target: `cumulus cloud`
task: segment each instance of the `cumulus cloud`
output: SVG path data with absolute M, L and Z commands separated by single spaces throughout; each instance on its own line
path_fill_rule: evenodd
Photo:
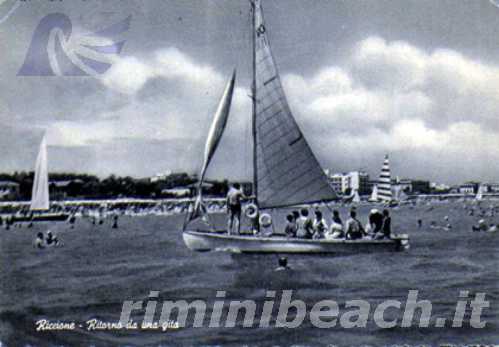
M 333 151 L 365 157 L 366 153 L 379 159 L 383 152 L 397 153 L 407 161 L 425 154 L 428 158 L 442 156 L 459 172 L 469 171 L 462 163 L 471 164 L 462 157 L 472 157 L 478 161 L 482 160 L 499 159 L 498 115 L 499 105 L 499 68 L 470 59 L 455 51 L 443 49 L 426 52 L 406 42 L 390 42 L 378 37 L 370 37 L 356 44 L 346 66 L 327 66 L 310 76 L 286 75 L 284 81 L 292 106 L 301 125 L 324 157 L 334 157 Z M 411 175 L 410 164 L 401 164 L 401 174 Z M 334 166 L 334 160 L 326 160 L 327 164 Z
M 147 82 L 154 78 L 163 78 L 169 80 L 176 80 L 182 83 L 189 83 L 202 88 L 211 85 L 219 85 L 223 82 L 219 73 L 209 66 L 200 64 L 195 62 L 188 56 L 181 52 L 176 47 L 172 47 L 154 52 L 151 56 L 143 57 L 142 59 L 132 56 L 121 58 L 117 58 L 109 71 L 103 76 L 102 81 L 106 86 L 124 93 L 133 94 L 142 89 Z
M 227 71 L 227 76 L 222 72 L 199 62 L 175 48 L 169 48 L 156 51 L 147 56 L 130 56 L 117 58 L 112 67 L 102 78 L 101 82 L 109 92 L 121 94 L 126 101 L 117 108 L 109 108 L 82 119 L 63 119 L 50 122 L 47 128 L 49 146 L 61 148 L 73 147 L 74 151 L 89 147 L 94 148 L 96 162 L 104 161 L 105 165 L 97 165 L 99 171 L 108 173 L 114 171 L 132 173 L 135 164 L 135 175 L 146 175 L 161 171 L 159 168 L 178 170 L 192 170 L 201 165 L 204 142 L 211 121 L 222 93 L 231 71 Z M 247 89 L 239 86 L 235 89 L 232 106 L 232 115 L 229 119 L 226 135 L 215 161 L 223 163 L 223 157 L 234 157 L 234 151 L 241 147 L 240 141 L 231 141 L 239 145 L 223 145 L 229 138 L 236 139 L 247 131 L 251 113 L 251 105 Z M 145 162 L 144 153 L 149 157 L 158 156 L 163 159 L 147 165 L 137 164 Z M 168 147 L 160 151 L 162 155 L 152 153 L 160 148 L 159 142 Z M 109 160 L 110 152 L 114 155 L 115 160 Z M 245 158 L 241 158 L 240 166 L 243 167 Z M 123 160 L 128 163 L 124 166 L 118 163 Z M 115 150 L 118 143 L 122 151 Z M 172 148 L 176 149 L 176 154 L 172 155 Z M 133 142 L 133 146 L 125 145 Z M 123 158 L 127 154 L 129 159 Z
M 499 159 L 499 143 L 497 115 L 499 108 L 499 68 L 469 58 L 455 51 L 443 49 L 425 51 L 407 42 L 397 41 L 389 42 L 379 37 L 369 37 L 353 46 L 347 64 L 342 65 L 330 64 L 309 75 L 286 73 L 282 76 L 286 93 L 295 117 L 323 165 L 337 170 L 352 170 L 363 166 L 376 175 L 384 153 L 391 153 L 397 174 L 403 176 L 417 175 L 437 180 L 442 173 L 453 176 L 455 180 L 478 177 L 491 177 L 495 173 L 487 164 Z M 158 148 L 157 143 L 168 143 L 177 150 L 176 155 L 168 158 L 168 168 L 199 166 L 206 133 L 228 75 L 174 48 L 166 48 L 144 56 L 130 56 L 118 58 L 100 82 L 109 90 L 127 96 L 127 103 L 101 113 L 92 122 L 62 120 L 52 124 L 50 132 L 52 144 L 59 146 L 96 146 L 106 152 L 115 142 L 132 141 L 134 146 L 126 146 L 131 152 L 135 148 L 144 148 L 140 143 Z M 236 89 L 227 131 L 214 162 L 218 175 L 239 176 L 248 172 L 249 162 L 249 123 L 251 108 L 248 90 L 239 85 Z M 179 147 L 172 143 L 183 143 Z

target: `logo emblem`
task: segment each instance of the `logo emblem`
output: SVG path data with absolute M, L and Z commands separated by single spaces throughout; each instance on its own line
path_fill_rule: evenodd
M 105 73 L 111 66 L 111 58 L 120 54 L 126 41 L 122 40 L 116 40 L 115 38 L 129 29 L 131 20 L 131 15 L 119 22 L 109 26 L 104 29 L 84 35 L 76 36 L 72 35 L 72 23 L 68 16 L 62 13 L 51 13 L 41 19 L 32 36 L 31 42 L 22 65 L 17 74 L 19 76 L 93 76 Z

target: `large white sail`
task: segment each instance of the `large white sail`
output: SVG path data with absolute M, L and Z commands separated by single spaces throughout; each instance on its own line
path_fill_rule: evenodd
M 392 201 L 391 178 L 391 174 L 388 155 L 386 155 L 384 161 L 381 172 L 378 185 L 378 199 L 384 202 L 388 202 Z
M 256 191 L 260 208 L 266 208 L 279 207 L 305 203 L 336 199 L 336 194 L 330 186 L 324 173 L 297 124 L 289 107 L 272 54 L 260 0 L 253 0 L 254 16 L 254 78 L 253 95 L 255 107 L 254 114 L 254 128 L 256 160 L 254 169 L 257 187 Z
M 236 70 L 234 70 L 231 78 L 227 84 L 217 109 L 206 141 L 204 155 L 204 160 L 200 177 L 200 186 L 202 184 L 208 167 L 221 139 L 226 126 L 230 110 L 236 75 Z
M 204 207 L 202 201 L 202 187 L 206 172 L 213 157 L 224 132 L 230 111 L 236 75 L 236 71 L 234 70 L 230 79 L 226 86 L 221 98 L 208 134 L 205 146 L 204 159 L 200 175 L 200 179 L 198 187 L 198 195 L 195 202 L 193 210 L 188 219 L 189 221 L 203 214 Z
M 32 210 L 49 210 L 49 191 L 48 178 L 47 155 L 46 140 L 45 135 L 42 140 L 39 148 L 39 152 L 36 160 L 34 180 L 32 190 L 32 196 L 30 208 Z

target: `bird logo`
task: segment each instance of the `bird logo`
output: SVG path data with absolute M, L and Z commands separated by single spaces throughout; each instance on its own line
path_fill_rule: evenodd
M 115 39 L 130 29 L 131 15 L 124 19 L 101 30 L 77 36 L 72 34 L 73 27 L 70 18 L 62 13 L 51 13 L 42 18 L 38 24 L 32 36 L 31 42 L 22 65 L 17 74 L 19 76 L 94 76 L 103 74 L 112 66 L 112 59 L 120 55 L 126 41 Z

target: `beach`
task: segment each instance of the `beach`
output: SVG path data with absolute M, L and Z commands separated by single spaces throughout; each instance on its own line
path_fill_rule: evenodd
M 346 256 L 287 256 L 291 270 L 276 272 L 277 255 L 233 255 L 221 252 L 195 253 L 185 248 L 181 235 L 182 215 L 166 216 L 120 217 L 118 229 L 111 229 L 112 220 L 108 219 L 101 225 L 93 225 L 89 220 L 78 219 L 73 229 L 67 224 L 39 224 L 32 227 L 1 229 L 0 246 L 0 262 L 2 266 L 2 281 L 0 287 L 0 339 L 5 346 L 54 346 L 118 346 L 141 345 L 155 346 L 198 345 L 344 345 L 436 345 L 444 343 L 469 344 L 490 344 L 499 341 L 497 301 L 499 297 L 497 268 L 499 264 L 497 234 L 469 232 L 477 217 L 470 217 L 463 211 L 461 203 L 442 203 L 431 206 L 404 206 L 391 210 L 394 231 L 408 233 L 411 238 L 411 250 L 404 252 L 361 254 Z M 443 327 L 381 329 L 370 323 L 366 328 L 344 329 L 340 327 L 325 329 L 314 328 L 307 320 L 297 329 L 269 328 L 261 329 L 243 328 L 240 316 L 235 328 L 195 328 L 191 326 L 165 331 L 88 331 L 84 323 L 92 319 L 108 322 L 118 322 L 124 300 L 146 300 L 151 291 L 159 291 L 158 301 L 183 299 L 189 302 L 198 299 L 213 302 L 217 290 L 225 290 L 227 298 L 237 300 L 253 299 L 258 303 L 264 302 L 266 290 L 293 290 L 293 298 L 301 299 L 309 305 L 323 299 L 333 299 L 342 305 L 346 300 L 363 299 L 373 304 L 388 299 L 406 300 L 408 290 L 419 289 L 419 297 L 433 302 L 433 316 L 452 317 L 459 292 L 466 289 L 470 294 L 484 292 L 491 305 L 481 316 L 488 323 L 484 329 L 470 328 L 466 317 L 462 328 Z M 56 232 L 64 246 L 39 250 L 33 248 L 32 242 L 37 232 L 49 229 Z M 35 321 L 42 320 L 82 323 L 84 327 L 68 331 L 35 331 Z M 428 229 L 430 221 L 435 220 L 442 224 L 446 215 L 454 228 L 450 231 Z M 361 219 L 365 218 L 371 206 L 358 206 Z M 131 318 L 140 322 L 144 315 L 144 310 L 135 313 Z M 419 230 L 416 221 L 423 217 L 423 227 Z M 223 216 L 216 216 L 216 222 L 223 225 Z M 344 217 L 348 206 L 339 209 Z

